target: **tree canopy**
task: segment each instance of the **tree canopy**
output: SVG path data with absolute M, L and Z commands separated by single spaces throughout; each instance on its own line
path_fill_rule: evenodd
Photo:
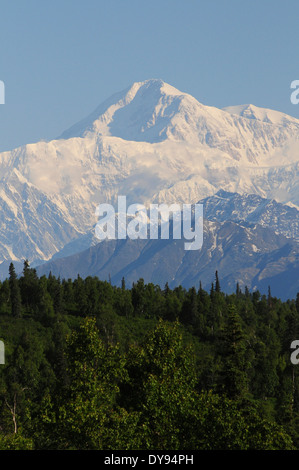
M 136 450 L 267 449 L 299 449 L 299 386 L 298 369 L 290 361 L 290 346 L 299 331 L 299 309 L 298 298 L 284 302 L 272 296 L 270 289 L 267 296 L 241 289 L 239 282 L 234 294 L 228 295 L 220 290 L 221 279 L 217 271 L 215 286 L 208 293 L 200 285 L 187 290 L 181 286 L 171 289 L 168 284 L 162 289 L 141 279 L 129 288 L 123 277 L 120 287 L 94 277 L 64 280 L 51 275 L 39 277 L 26 261 L 23 272 L 18 278 L 12 263 L 9 269 L 9 278 L 0 283 L 0 337 L 5 342 L 6 363 L 0 366 L 0 449 L 87 449 Z

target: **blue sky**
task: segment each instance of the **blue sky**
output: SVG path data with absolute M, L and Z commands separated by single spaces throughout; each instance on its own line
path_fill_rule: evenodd
M 299 4 L 298 0 L 123 0 L 0 0 L 0 78 L 6 85 L 6 104 L 0 106 L 0 151 L 8 150 L 23 144 L 57 137 L 67 128 L 93 111 L 101 102 L 112 94 L 127 87 L 132 83 L 150 78 L 161 78 L 182 91 L 190 93 L 202 103 L 218 107 L 249 103 L 282 111 L 299 118 L 299 106 L 290 103 L 290 82 L 299 78 Z

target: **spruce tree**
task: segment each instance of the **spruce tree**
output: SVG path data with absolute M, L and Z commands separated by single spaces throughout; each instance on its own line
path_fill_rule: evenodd
M 19 281 L 20 289 L 21 293 L 22 303 L 27 312 L 31 314 L 36 312 L 37 306 L 37 302 L 39 290 L 39 279 L 36 272 L 35 268 L 30 268 L 28 260 L 24 260 L 23 274 Z
M 215 291 L 219 293 L 220 291 L 220 284 L 218 275 L 218 271 L 216 269 L 215 276 Z
M 245 287 L 245 297 L 248 298 L 250 297 L 250 293 L 247 284 Z
M 246 393 L 248 385 L 248 380 L 246 372 L 247 367 L 246 360 L 246 350 L 243 331 L 240 318 L 236 310 L 235 306 L 231 305 L 228 309 L 225 326 L 223 332 L 223 351 L 222 355 L 223 363 L 223 367 L 222 374 L 224 391 L 230 399 L 241 398 Z
M 11 307 L 12 315 L 18 319 L 21 315 L 22 306 L 21 301 L 21 297 L 20 290 L 17 277 L 13 263 L 10 263 L 9 270 L 9 283 L 10 295 Z
M 211 300 L 213 300 L 215 291 L 214 289 L 214 285 L 213 281 L 211 285 L 210 294 Z

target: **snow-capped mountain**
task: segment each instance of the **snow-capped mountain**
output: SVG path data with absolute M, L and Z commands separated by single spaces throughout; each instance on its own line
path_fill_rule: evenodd
M 220 189 L 215 195 L 205 198 L 198 202 L 202 203 L 205 209 L 205 217 L 209 220 L 214 220 L 219 222 L 230 221 L 245 223 L 249 226 L 253 226 L 257 224 L 271 229 L 277 234 L 282 234 L 287 237 L 299 241 L 299 211 L 295 208 L 279 203 L 274 200 L 266 199 L 254 194 L 245 194 L 241 195 L 237 193 L 230 193 Z
M 91 115 L 65 132 L 58 138 L 49 142 L 37 142 L 0 154 L 0 202 L 2 208 L 0 234 L 0 260 L 19 260 L 27 258 L 31 261 L 47 260 L 73 240 L 90 232 L 96 223 L 95 208 L 101 202 L 115 203 L 118 195 L 126 195 L 128 203 L 137 202 L 148 204 L 154 201 L 164 202 L 193 203 L 217 193 L 220 189 L 231 192 L 253 194 L 299 208 L 299 161 L 298 154 L 299 120 L 276 111 L 261 109 L 251 105 L 219 109 L 201 104 L 189 94 L 181 92 L 161 80 L 153 80 L 135 83 L 124 91 L 114 95 L 97 108 Z

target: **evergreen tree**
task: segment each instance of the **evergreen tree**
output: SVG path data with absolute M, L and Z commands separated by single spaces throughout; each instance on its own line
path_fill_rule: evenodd
M 269 285 L 268 288 L 268 295 L 267 299 L 268 307 L 271 308 L 273 304 L 272 303 L 271 287 Z
M 211 285 L 210 294 L 211 300 L 213 300 L 215 296 L 214 284 L 212 281 Z
M 216 269 L 215 276 L 215 291 L 219 293 L 220 291 L 220 284 L 218 275 L 218 271 Z
M 141 315 L 145 313 L 145 287 L 144 280 L 145 279 L 141 278 L 136 282 L 138 283 L 133 283 L 132 290 L 132 302 L 134 309 L 134 314 L 137 315 Z
M 28 313 L 35 313 L 37 308 L 37 302 L 39 287 L 39 279 L 37 275 L 36 270 L 30 267 L 28 260 L 24 260 L 23 274 L 20 279 L 19 283 L 20 283 L 21 296 L 23 305 L 26 309 Z
M 229 306 L 222 338 L 223 340 L 223 346 L 222 357 L 223 361 L 222 382 L 225 392 L 229 398 L 234 399 L 242 397 L 248 390 L 248 378 L 246 372 L 248 365 L 246 362 L 246 350 L 243 331 L 241 324 L 241 320 L 234 305 Z
M 189 291 L 185 301 L 183 304 L 182 309 L 180 316 L 180 321 L 184 324 L 186 324 L 195 325 L 198 317 L 198 306 L 197 293 L 195 288 L 194 287 L 189 290 Z
M 11 307 L 12 315 L 17 318 L 21 317 L 22 310 L 21 299 L 21 295 L 18 281 L 17 277 L 13 263 L 10 263 L 9 270 L 9 281 L 10 295 Z
M 53 299 L 55 302 L 55 296 L 51 297 L 47 289 L 47 280 L 45 276 L 42 276 L 39 281 L 39 289 L 37 294 L 36 303 L 37 308 L 36 309 L 36 316 L 39 320 L 44 326 L 49 326 L 54 324 L 55 316 L 53 305 Z
M 85 316 L 87 312 L 88 308 L 88 300 L 85 287 L 85 284 L 83 280 L 79 274 L 78 275 L 74 282 L 74 287 L 73 291 L 74 295 L 74 299 L 77 307 L 77 314 L 81 316 Z
M 50 273 L 48 277 L 47 284 L 47 288 L 52 299 L 54 310 L 56 314 L 62 314 L 63 312 L 63 290 L 61 282 L 59 276 L 58 279 Z

